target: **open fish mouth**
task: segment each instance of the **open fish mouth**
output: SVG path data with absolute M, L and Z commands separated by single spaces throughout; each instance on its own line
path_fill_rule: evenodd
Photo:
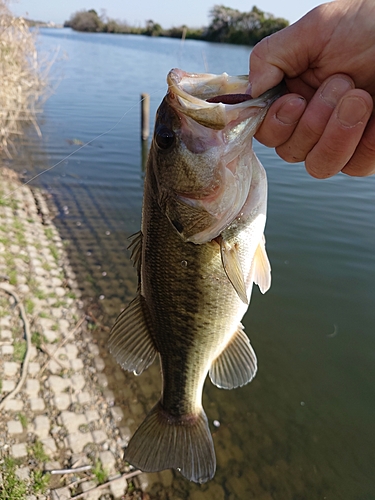
M 253 108 L 252 114 L 259 114 L 259 108 L 265 108 L 265 113 L 271 103 L 285 92 L 285 85 L 281 84 L 271 89 L 254 100 L 250 94 L 250 88 L 247 75 L 229 76 L 226 72 L 220 75 L 210 74 L 201 74 L 189 73 L 179 69 L 172 69 L 167 76 L 169 98 L 174 101 L 173 106 L 176 110 L 188 116 L 204 126 L 218 130 L 225 128 L 229 123 L 238 120 L 242 121 L 248 117 L 248 109 Z

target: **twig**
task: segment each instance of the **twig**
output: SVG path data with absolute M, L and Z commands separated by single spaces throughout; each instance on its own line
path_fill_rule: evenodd
M 89 317 L 90 316 L 94 322 L 94 324 L 98 326 L 105 331 L 109 332 L 110 330 L 111 329 L 107 326 L 103 324 L 96 318 L 92 312 L 92 311 L 89 310 L 87 313 Z
M 138 470 L 128 473 L 126 473 L 120 476 L 98 486 L 90 489 L 76 496 L 72 497 L 72 500 L 83 498 L 95 491 L 97 491 L 104 488 L 109 486 L 110 484 L 115 482 L 121 479 L 129 479 L 138 475 L 142 473 L 142 471 Z
M 15 389 L 5 396 L 0 403 L 0 410 L 2 410 L 7 400 L 13 398 L 21 389 L 26 379 L 31 352 L 31 335 L 28 321 L 24 307 L 17 294 L 11 289 L 11 285 L 5 284 L 0 284 L 0 289 L 4 291 L 13 297 L 17 306 L 18 306 L 22 320 L 24 324 L 24 327 L 26 339 L 26 351 L 22 367 L 22 372 L 21 377 Z
M 78 473 L 90 470 L 92 469 L 92 465 L 84 465 L 79 467 L 68 469 L 60 469 L 46 470 L 43 472 L 48 473 L 49 473 L 53 475 L 56 474 L 69 474 Z
M 77 331 L 83 323 L 85 320 L 85 316 L 83 316 L 78 322 L 71 332 L 59 343 L 57 347 L 53 353 L 49 353 L 47 350 L 43 349 L 49 356 L 49 358 L 45 363 L 41 369 L 39 373 L 39 377 L 41 377 L 52 358 L 54 357 L 58 350 L 62 348 L 65 344 Z M 59 362 L 60 366 L 62 365 Z

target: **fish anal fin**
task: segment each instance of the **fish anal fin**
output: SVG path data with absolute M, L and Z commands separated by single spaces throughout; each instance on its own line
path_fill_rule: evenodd
M 155 472 L 172 468 L 176 469 L 189 480 L 198 483 L 204 483 L 213 477 L 216 469 L 216 458 L 211 434 L 208 425 L 207 418 L 202 408 L 199 414 L 174 417 L 168 413 L 159 402 L 150 412 L 131 439 L 125 451 L 124 459 L 144 472 Z
M 241 323 L 228 344 L 219 356 L 212 363 L 209 373 L 210 378 L 213 384 L 220 388 L 231 389 L 242 386 L 250 382 L 254 377 L 257 371 L 257 358 L 248 338 L 243 329 Z
M 134 300 L 121 312 L 112 328 L 109 343 L 109 349 L 122 368 L 139 376 L 155 359 L 157 352 L 150 333 L 151 325 L 148 308 L 145 300 L 139 292 Z
M 221 236 L 220 241 L 221 258 L 224 269 L 228 278 L 232 284 L 237 293 L 239 297 L 245 304 L 249 303 L 246 290 L 246 286 L 244 277 L 236 246 L 229 243 Z
M 258 285 L 260 290 L 263 294 L 268 291 L 271 285 L 271 268 L 270 264 L 265 247 L 265 240 L 264 235 L 257 248 L 254 256 L 253 267 L 253 279 L 254 283 Z

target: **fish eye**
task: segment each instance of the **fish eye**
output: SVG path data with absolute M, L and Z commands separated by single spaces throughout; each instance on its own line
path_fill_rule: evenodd
M 158 147 L 164 150 L 168 149 L 174 144 L 175 136 L 174 132 L 166 127 L 167 126 L 160 126 L 156 131 L 155 136 L 155 140 Z

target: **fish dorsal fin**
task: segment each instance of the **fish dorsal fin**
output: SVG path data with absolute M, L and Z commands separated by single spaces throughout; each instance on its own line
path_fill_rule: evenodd
M 131 242 L 127 248 L 132 251 L 131 252 L 131 259 L 133 262 L 133 266 L 136 267 L 138 272 L 140 271 L 141 262 L 142 244 L 143 236 L 142 231 L 138 231 L 129 237 L 129 240 L 131 240 Z
M 151 323 L 148 308 L 146 302 L 142 295 L 138 292 L 136 297 L 122 312 L 118 317 L 111 331 L 109 342 L 109 348 L 118 363 L 126 370 L 132 372 L 136 375 L 140 375 L 155 359 L 157 352 L 150 334 L 150 327 Z
M 213 384 L 220 388 L 229 389 L 240 387 L 250 382 L 254 377 L 257 371 L 257 358 L 248 338 L 243 329 L 242 323 L 240 324 L 236 332 L 233 336 L 228 344 L 222 352 L 214 361 L 211 366 L 209 373 L 210 378 Z
M 246 287 L 243 273 L 236 246 L 231 244 L 221 237 L 220 242 L 221 257 L 223 266 L 228 278 L 232 284 L 237 293 L 239 297 L 245 304 L 249 303 L 247 298 Z
M 262 239 L 259 244 L 257 248 L 254 256 L 253 267 L 253 279 L 254 283 L 258 285 L 260 290 L 263 294 L 268 291 L 271 285 L 271 268 L 269 260 L 266 252 L 265 245 L 265 239 L 263 234 Z

